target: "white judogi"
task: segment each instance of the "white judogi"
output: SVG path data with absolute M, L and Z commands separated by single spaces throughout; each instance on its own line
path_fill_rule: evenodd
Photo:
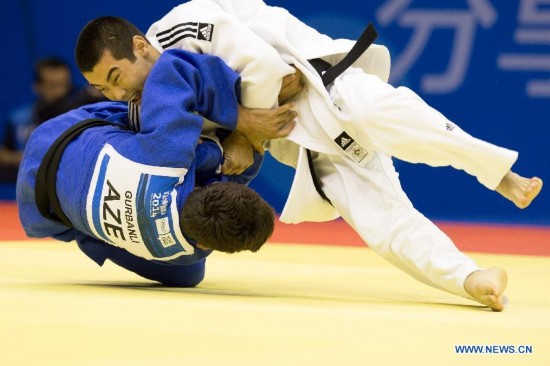
M 401 188 L 390 155 L 412 163 L 420 162 L 433 166 L 453 166 L 474 176 L 489 189 L 495 188 L 517 158 L 516 152 L 501 148 L 472 137 L 427 104 L 411 90 L 403 87 L 395 88 L 388 84 L 391 57 L 384 46 L 373 45 L 355 62 L 354 66 L 339 76 L 327 90 L 307 60 L 320 57 L 333 64 L 343 58 L 355 42 L 347 40 L 333 40 L 309 27 L 281 8 L 266 6 L 262 0 L 194 0 L 177 7 L 152 26 L 147 33 L 148 40 L 159 50 L 175 47 L 219 56 L 242 76 L 242 105 L 251 108 L 270 108 L 276 105 L 282 77 L 292 72 L 291 63 L 303 72 L 305 80 L 304 90 L 295 97 L 299 114 L 297 126 L 286 140 L 272 141 L 270 151 L 279 160 L 296 167 L 296 175 L 280 221 L 292 223 L 331 220 L 341 215 L 378 254 L 422 282 L 468 298 L 463 286 L 466 276 L 479 268 L 457 249 L 449 238 L 414 208 Z M 325 192 L 333 206 L 324 201 L 314 189 L 305 153 L 305 147 L 316 152 L 314 161 Z M 357 144 L 361 157 L 355 161 L 343 152 L 335 141 L 344 130 Z

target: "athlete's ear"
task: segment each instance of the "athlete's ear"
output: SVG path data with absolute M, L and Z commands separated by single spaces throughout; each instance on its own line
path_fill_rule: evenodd
M 132 39 L 134 51 L 139 54 L 143 56 L 144 54 L 148 52 L 149 47 L 149 43 L 146 39 L 141 36 L 137 35 L 134 35 Z
M 204 250 L 209 250 L 211 249 L 206 246 L 202 244 L 197 243 L 196 246 L 201 249 Z

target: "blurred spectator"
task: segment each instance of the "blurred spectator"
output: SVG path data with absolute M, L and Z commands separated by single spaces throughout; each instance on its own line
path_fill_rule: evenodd
M 75 90 L 72 80 L 70 66 L 62 59 L 55 57 L 48 57 L 39 60 L 34 67 L 34 71 L 32 89 L 36 97 L 35 101 L 18 107 L 10 113 L 4 125 L 1 125 L 0 138 L 0 182 L 15 182 L 18 168 L 27 140 L 36 127 L 45 121 L 79 106 L 104 100 L 102 95 L 94 88 L 88 86 L 80 90 Z

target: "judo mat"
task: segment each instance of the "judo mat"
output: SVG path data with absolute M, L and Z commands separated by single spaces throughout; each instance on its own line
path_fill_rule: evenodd
M 178 289 L 163 287 L 124 270 L 109 262 L 100 268 L 80 252 L 74 243 L 25 239 L 12 216 L 3 214 L 9 211 L 3 205 L 0 229 L 0 296 L 0 365 L 388 365 L 550 365 L 550 228 L 502 227 L 462 227 L 448 223 L 442 224 L 453 238 L 453 229 L 466 235 L 456 239 L 481 266 L 499 265 L 507 269 L 509 304 L 503 313 L 492 312 L 474 302 L 426 286 L 412 279 L 381 259 L 364 245 L 360 245 L 344 222 L 298 226 L 278 225 L 271 241 L 258 253 L 212 254 L 207 261 L 207 278 L 195 289 Z M 481 243 L 491 243 L 494 237 L 501 238 L 503 255 L 497 245 L 482 247 Z

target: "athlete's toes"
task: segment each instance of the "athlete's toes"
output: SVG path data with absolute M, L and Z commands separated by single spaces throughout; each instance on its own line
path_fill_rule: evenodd
M 531 181 L 528 188 L 528 194 L 534 198 L 540 191 L 542 187 L 543 183 L 541 179 L 536 177 L 531 180 Z
M 540 192 L 542 188 L 542 184 L 543 184 L 541 179 L 534 177 L 536 178 L 532 178 L 528 186 L 525 191 L 525 196 L 529 201 L 529 202 L 535 198 Z

